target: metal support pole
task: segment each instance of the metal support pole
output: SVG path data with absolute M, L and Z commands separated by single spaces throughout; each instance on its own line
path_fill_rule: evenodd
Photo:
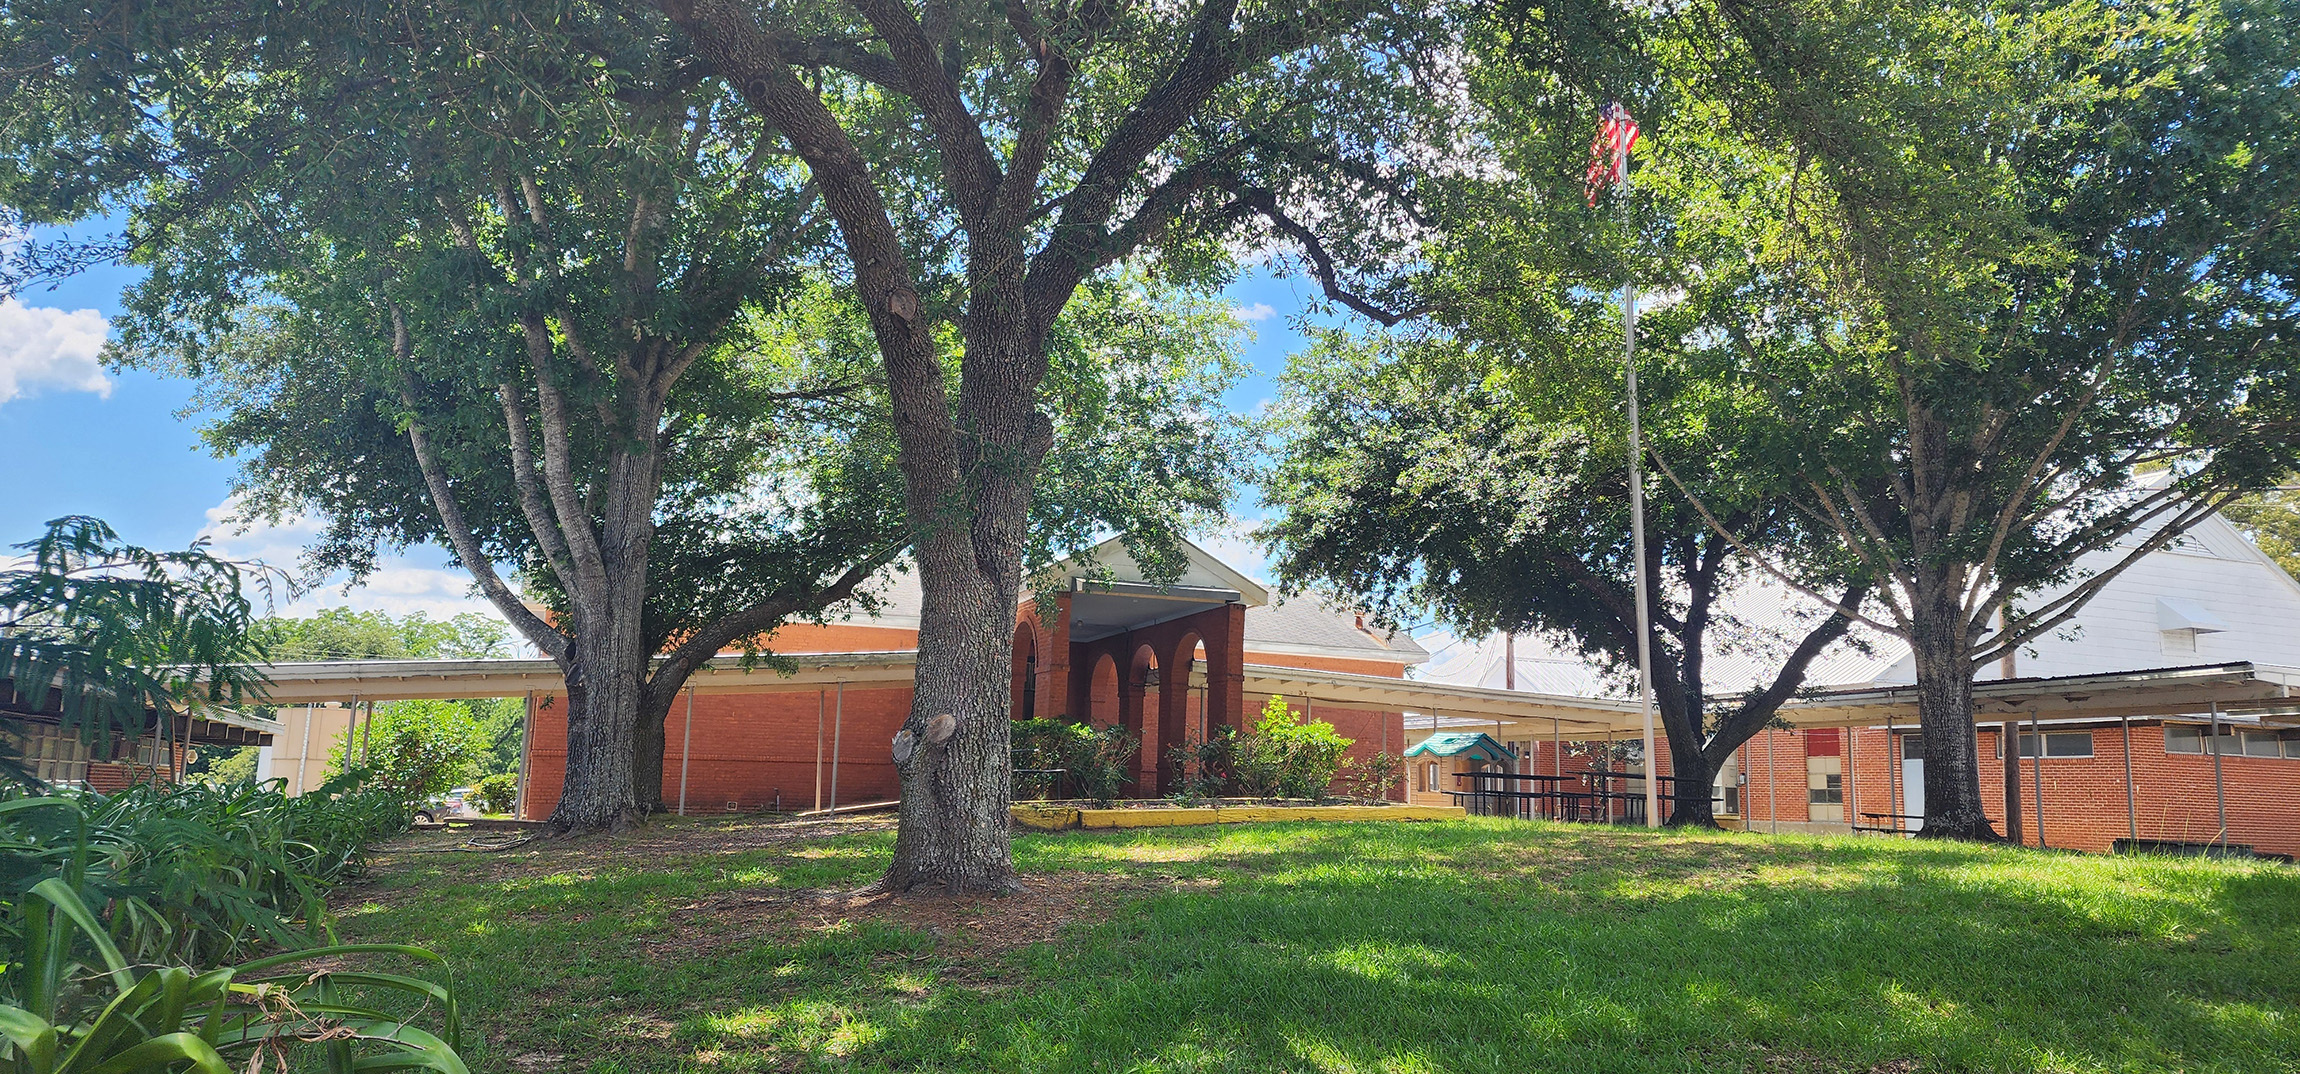
M 2036 708 L 2032 706 L 2030 717 L 2031 734 L 2035 741 L 2035 755 L 2032 761 L 2032 770 L 2038 845 L 2039 849 L 2047 847 L 2042 789 L 2042 762 L 2047 751 L 2044 738 L 2039 725 Z
M 834 710 L 830 773 L 829 804 L 830 811 L 835 814 L 838 798 L 838 768 L 840 759 L 841 739 L 843 728 L 843 693 L 845 684 L 842 680 L 837 685 L 836 701 Z
M 293 793 L 300 796 L 306 789 L 306 771 L 308 763 L 312 724 L 315 720 L 316 707 L 313 703 L 307 702 L 298 763 Z
M 2128 814 L 2128 837 L 2137 850 L 2137 817 L 2132 766 L 2131 733 L 2130 716 L 2120 716 L 2123 734 L 2123 756 Z
M 1888 780 L 1887 812 L 1895 815 L 1890 818 L 1895 835 L 1899 834 L 1903 823 L 1900 817 L 1904 810 L 1900 802 L 1901 795 L 1900 780 L 1900 761 L 1896 753 L 1899 743 L 1893 716 L 1888 713 L 1886 726 L 1887 734 L 1885 757 Z
M 1778 734 L 1768 728 L 1766 732 L 1767 742 L 1767 768 L 1768 810 L 1772 834 L 1778 835 L 1777 784 L 1777 771 L 1775 760 L 1774 742 Z
M 827 690 L 818 688 L 818 731 L 817 752 L 815 760 L 815 775 L 813 809 L 819 812 L 823 806 L 823 771 L 825 736 L 827 728 Z
M 679 815 L 683 817 L 687 815 L 688 790 L 689 785 L 688 774 L 691 751 L 695 691 L 691 683 L 687 689 L 687 700 L 682 748 L 679 789 Z
M 1849 829 L 1858 825 L 1856 781 L 1854 775 L 1857 739 L 1857 728 L 1847 726 L 1842 743 L 1842 758 L 1844 802 L 1842 809 Z
M 1635 360 L 1636 300 L 1634 287 L 1625 281 L 1623 288 L 1625 339 L 1625 375 L 1629 420 L 1629 473 L 1632 532 L 1632 548 L 1640 686 L 1639 699 L 1647 777 L 1645 781 L 1646 827 L 1654 828 L 1660 825 L 1658 783 L 1653 777 L 1657 768 L 1649 612 L 1647 599 L 1650 583 L 1646 571 L 1643 489 L 1641 467 L 1641 428 Z
M 513 816 L 518 819 L 528 819 L 527 811 L 531 769 L 530 761 L 535 710 L 534 691 L 530 690 L 524 695 L 519 768 Z
M 2218 830 L 2215 842 L 2225 850 L 2228 831 L 2225 803 L 2225 790 L 2222 759 L 2223 744 L 2220 740 L 2220 725 L 2218 704 L 2215 700 L 2210 706 L 2211 733 L 2207 741 L 2213 759 Z
M 371 764 L 372 726 L 375 714 L 375 702 L 370 700 L 366 702 L 366 716 L 362 726 L 360 750 L 360 757 L 362 765 Z

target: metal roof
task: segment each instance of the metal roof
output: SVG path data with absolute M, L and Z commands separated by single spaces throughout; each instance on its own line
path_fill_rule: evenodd
M 1498 762 L 1507 763 L 1518 759 L 1514 752 L 1489 735 L 1479 732 L 1475 733 L 1440 733 L 1432 735 L 1405 751 L 1405 757 L 1428 756 L 1454 757 L 1467 754 Z

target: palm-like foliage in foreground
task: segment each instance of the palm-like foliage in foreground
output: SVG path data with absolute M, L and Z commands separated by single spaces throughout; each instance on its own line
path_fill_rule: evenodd
M 138 1074 L 142 1072 L 286 1069 L 296 1053 L 316 1050 L 330 1072 L 420 1069 L 461 1074 L 459 1014 L 452 989 L 404 974 L 345 968 L 353 960 L 387 955 L 437 964 L 438 957 L 419 948 L 396 945 L 339 945 L 288 951 L 219 970 L 132 963 L 121 948 L 142 952 L 182 950 L 191 932 L 211 930 L 170 911 L 184 898 L 135 896 L 134 861 L 159 853 L 118 835 L 119 824 L 96 824 L 74 798 L 51 796 L 0 802 L 0 826 L 13 830 L 42 815 L 69 834 L 38 855 L 10 845 L 10 857 L 39 863 L 45 876 L 14 892 L 0 916 L 0 1072 L 11 1074 Z M 304 872 L 314 863 L 306 859 L 286 891 L 249 886 L 244 902 L 279 913 L 324 912 L 308 894 L 339 871 Z M 261 938 L 296 938 L 282 918 L 271 929 L 218 932 L 238 939 L 226 951 Z M 240 869 L 223 863 L 213 884 L 227 889 Z M 437 1031 L 414 1024 L 404 1007 L 435 1023 Z
M 260 657 L 249 633 L 255 611 L 245 592 L 251 576 L 268 586 L 273 576 L 266 570 L 216 557 L 199 542 L 184 552 L 154 552 L 125 543 L 106 523 L 83 515 L 52 520 L 41 538 L 16 546 L 24 555 L 0 570 L 0 675 L 25 705 L 38 710 L 48 701 L 42 689 L 55 692 L 62 729 L 82 735 L 103 753 L 115 735 L 143 735 L 152 714 L 236 704 L 258 697 L 264 680 L 249 667 Z M 29 778 L 9 755 L 0 752 L 0 774 Z M 172 721 L 161 718 L 153 730 L 164 741 L 174 740 Z

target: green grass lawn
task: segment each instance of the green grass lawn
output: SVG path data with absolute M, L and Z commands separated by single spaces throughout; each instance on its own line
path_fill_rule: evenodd
M 1015 851 L 1035 890 L 1010 899 L 851 904 L 808 894 L 868 882 L 892 845 L 885 831 L 761 845 L 774 830 L 727 821 L 660 824 L 637 839 L 497 854 L 391 854 L 344 901 L 344 939 L 425 943 L 449 957 L 464 995 L 476 1070 L 1487 1071 L 2300 1071 L 2300 870 L 2282 866 L 2074 856 L 1865 838 L 1686 835 L 1475 820 L 1424 824 L 1265 825 L 1018 837 Z

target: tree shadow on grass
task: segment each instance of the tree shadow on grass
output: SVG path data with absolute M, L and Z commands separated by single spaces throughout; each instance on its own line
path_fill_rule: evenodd
M 1479 847 L 1442 832 L 1400 839 L 1320 834 L 1274 849 L 1243 832 L 1211 839 L 1234 873 L 1218 893 L 1153 897 L 1061 942 L 1018 954 L 1025 987 L 986 994 L 946 988 L 907 1000 L 874 996 L 864 980 L 845 983 L 833 1032 L 812 995 L 690 1022 L 681 1035 L 724 1069 L 1254 1070 L 1633 1071 L 1672 1070 L 2208 1070 L 2288 1072 L 2300 1058 L 2300 974 L 2288 953 L 2300 879 L 2264 870 L 2180 868 L 2151 879 L 2152 865 L 1930 845 L 1696 840 L 1636 843 L 1564 878 L 1544 878 L 1516 840 Z M 1621 843 L 1615 836 L 1565 836 L 1552 845 L 1564 854 Z M 2227 941 L 2200 951 L 2199 936 Z
M 392 889 L 396 903 L 359 931 L 441 946 L 468 979 L 471 1019 L 495 1038 L 478 1056 L 481 1070 L 950 1070 L 1909 1071 L 2291 1071 L 2300 1066 L 2300 872 L 2206 863 L 2125 861 L 1877 839 L 1772 839 L 1492 823 L 1427 825 L 1270 826 L 1024 838 L 1016 849 L 1025 870 L 1164 878 L 1169 893 L 1132 901 L 1049 942 L 986 958 L 963 940 L 890 921 L 823 920 L 774 934 L 732 932 L 713 898 L 762 898 L 869 870 L 882 844 L 851 839 L 783 853 L 646 861 L 461 884 L 438 877 Z M 1019 901 L 985 905 L 982 913 L 1025 912 Z

